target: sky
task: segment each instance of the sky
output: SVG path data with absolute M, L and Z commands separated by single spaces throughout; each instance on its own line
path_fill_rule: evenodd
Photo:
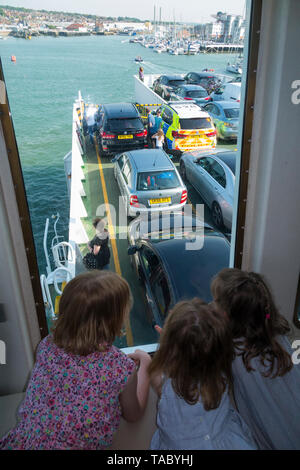
M 122 16 L 135 17 L 144 20 L 148 19 L 153 21 L 154 15 L 154 5 L 156 8 L 156 19 L 159 20 L 159 13 L 161 7 L 161 17 L 162 21 L 174 21 L 174 14 L 176 21 L 201 23 L 211 22 L 213 20 L 210 15 L 215 14 L 219 11 L 224 11 L 231 14 L 239 15 L 243 15 L 245 0 L 149 0 L 83 0 L 0 0 L 0 5 L 7 5 L 26 8 L 63 11 L 115 17 Z

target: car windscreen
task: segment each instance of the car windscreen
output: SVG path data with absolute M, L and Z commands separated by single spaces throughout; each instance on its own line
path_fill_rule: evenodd
M 122 118 L 120 119 L 110 119 L 108 120 L 108 124 L 109 130 L 113 131 L 134 130 L 138 130 L 143 128 L 143 124 L 139 118 Z
M 208 96 L 208 94 L 206 90 L 191 90 L 193 91 L 188 91 L 186 94 L 187 97 L 196 98 L 203 98 Z
M 239 108 L 230 108 L 232 109 L 227 108 L 229 109 L 224 109 L 225 116 L 229 119 L 238 118 L 239 118 Z
M 182 80 L 178 79 L 179 80 L 169 80 L 167 85 L 169 86 L 176 87 L 185 83 L 185 81 L 183 78 Z
M 179 121 L 181 129 L 207 129 L 212 127 L 211 119 L 207 117 L 208 118 L 190 118 L 182 119 L 182 117 Z
M 174 170 L 167 170 L 163 171 L 151 171 L 138 173 L 137 180 L 137 190 L 141 191 L 154 190 L 172 189 L 180 186 L 180 182 L 176 173 Z

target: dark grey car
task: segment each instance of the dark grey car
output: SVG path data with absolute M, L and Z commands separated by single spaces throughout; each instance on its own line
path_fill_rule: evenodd
M 112 161 L 114 162 L 114 174 L 118 184 L 125 208 L 127 216 L 134 217 L 139 214 L 150 211 L 153 212 L 174 210 L 179 209 L 186 204 L 187 198 L 187 190 L 175 166 L 172 162 L 167 154 L 161 149 L 145 149 L 139 150 L 131 151 L 117 155 Z

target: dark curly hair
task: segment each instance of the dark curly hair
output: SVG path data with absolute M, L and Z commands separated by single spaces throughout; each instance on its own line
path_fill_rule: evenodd
M 176 394 L 192 405 L 198 402 L 200 398 L 206 410 L 214 409 L 218 407 L 226 387 L 231 388 L 231 366 L 234 355 L 232 338 L 226 317 L 201 300 L 196 298 L 189 301 L 181 301 L 170 311 L 160 337 L 160 343 L 158 351 L 156 352 L 148 369 L 148 373 L 153 377 L 158 374 L 162 374 L 171 379 L 173 388 Z
M 211 289 L 214 300 L 219 307 L 228 314 L 237 353 L 241 355 L 247 371 L 255 370 L 250 364 L 252 359 L 258 356 L 262 365 L 266 367 L 263 376 L 272 377 L 281 376 L 288 372 L 292 367 L 291 357 L 279 343 L 275 336 L 286 335 L 290 330 L 288 322 L 277 310 L 270 290 L 264 278 L 259 274 L 252 272 L 247 272 L 234 268 L 225 268 L 212 279 Z

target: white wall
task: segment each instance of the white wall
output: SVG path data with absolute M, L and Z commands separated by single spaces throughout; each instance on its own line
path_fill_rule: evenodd
M 300 64 L 298 46 L 300 42 L 300 2 L 296 0 L 263 1 L 261 37 L 258 62 L 250 163 L 243 261 L 243 269 L 256 271 L 264 274 L 270 283 L 278 305 L 281 311 L 291 322 L 293 317 L 300 264 L 300 186 L 299 182 L 300 168 L 300 146 L 299 142 L 300 124 L 300 104 L 293 104 L 291 98 L 294 91 L 291 87 L 292 82 L 300 78 Z

